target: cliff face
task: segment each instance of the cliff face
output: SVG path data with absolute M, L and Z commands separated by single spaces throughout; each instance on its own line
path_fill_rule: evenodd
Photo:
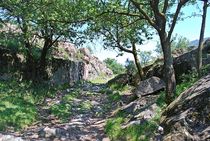
M 52 51 L 52 59 L 48 61 L 46 69 L 47 74 L 48 78 L 47 81 L 48 81 L 52 84 L 59 84 L 68 83 L 72 84 L 77 81 L 82 80 L 88 80 L 93 79 L 99 76 L 99 75 L 110 76 L 113 74 L 111 70 L 102 62 L 96 57 L 92 55 L 91 55 L 90 51 L 86 48 L 82 48 L 78 49 L 72 44 L 65 42 L 62 42 L 58 43 L 56 48 Z M 10 70 L 18 69 L 27 67 L 25 63 L 25 61 L 20 61 L 25 59 L 24 57 L 20 58 L 20 54 L 15 53 L 10 51 L 4 47 L 0 47 L 0 68 L 3 68 L 6 73 L 10 72 Z
M 209 135 L 210 129 L 210 114 L 209 116 L 210 110 L 210 74 L 202 78 L 197 82 L 190 88 L 184 92 L 174 101 L 169 105 L 163 113 L 162 115 L 161 122 L 161 126 L 163 127 L 164 131 L 164 135 L 163 140 L 166 141 L 171 141 L 171 140 L 175 141 L 190 140 L 195 141 L 202 140 L 202 141 L 210 139 L 210 133 Z

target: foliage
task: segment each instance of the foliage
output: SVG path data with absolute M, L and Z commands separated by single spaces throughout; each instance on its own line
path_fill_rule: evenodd
M 155 131 L 157 128 L 160 117 L 160 111 L 157 111 L 157 112 L 156 116 L 152 119 L 141 124 L 137 125 L 133 125 L 123 129 L 122 126 L 122 124 L 127 122 L 129 119 L 124 118 L 126 117 L 121 116 L 121 114 L 116 117 L 111 118 L 108 120 L 107 121 L 105 127 L 105 131 L 109 137 L 113 140 L 121 140 L 138 141 L 140 140 L 145 141 L 143 140 L 147 141 L 153 136 L 154 136 Z
M 134 61 L 127 59 L 125 63 L 126 72 L 129 74 L 135 74 L 137 71 L 137 69 L 136 69 Z
M 150 51 L 140 51 L 138 55 L 139 55 L 140 61 L 143 66 L 147 65 L 155 58 L 153 57 L 152 56 L 152 52 Z
M 172 40 L 174 41 L 171 43 L 171 48 L 172 52 L 174 52 L 178 49 L 185 50 L 183 51 L 188 51 L 190 48 L 189 43 L 190 43 L 188 39 L 186 37 L 175 35 L 177 36 L 174 36 Z M 159 41 L 156 46 L 155 52 L 160 56 L 162 55 L 161 43 L 160 45 Z
M 26 56 L 26 61 L 29 65 L 26 71 L 30 72 L 34 72 L 31 76 L 38 74 L 32 70 L 38 70 L 37 67 L 39 67 L 39 71 L 39 75 L 44 75 L 46 65 L 46 61 L 51 55 L 49 51 L 52 46 L 59 41 L 65 41 L 67 40 L 71 42 L 78 43 L 82 40 L 78 40 L 84 37 L 80 34 L 83 32 L 81 29 L 87 19 L 88 13 L 91 9 L 90 8 L 91 1 L 82 1 L 78 2 L 66 0 L 40 0 L 20 1 L 18 0 L 8 1 L 0 0 L 1 17 L 1 21 L 6 25 L 13 26 L 17 28 L 17 30 L 12 30 L 11 33 L 14 34 L 19 34 L 21 38 L 20 42 Z M 14 43 L 10 44 L 6 43 L 10 46 L 14 46 Z M 33 65 L 34 59 L 38 62 Z M 42 76 L 35 76 L 33 79 L 41 77 Z M 7 36 L 2 40 L 7 40 L 8 34 Z M 20 48 L 17 45 L 16 48 Z
M 109 80 L 113 78 L 113 75 L 112 77 L 105 75 L 107 74 L 102 73 L 100 74 L 95 78 L 90 80 L 91 83 L 98 84 L 104 84 L 108 82 Z
M 43 83 L 39 84 L 32 84 L 32 82 L 28 81 L 22 81 L 20 82 L 14 78 L 10 80 L 4 81 L 0 80 L 0 130 L 5 130 L 10 127 L 11 128 L 15 128 L 13 129 L 18 130 L 26 127 L 30 125 L 37 120 L 38 115 L 36 106 L 43 103 L 46 97 L 54 97 L 58 89 L 63 89 L 60 87 L 52 87 L 48 85 Z
M 119 63 L 118 63 L 116 59 L 108 58 L 104 60 L 104 61 L 108 68 L 112 70 L 114 74 L 120 74 L 125 72 L 125 69 L 123 65 Z
M 67 103 L 60 103 L 58 104 L 52 105 L 52 107 L 50 108 L 53 115 L 57 116 L 58 117 L 63 121 L 69 120 L 68 119 L 71 114 L 71 106 L 72 108 L 71 104 Z

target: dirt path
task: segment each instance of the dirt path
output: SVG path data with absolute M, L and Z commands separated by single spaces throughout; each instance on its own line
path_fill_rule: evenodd
M 38 123 L 30 127 L 19 135 L 25 140 L 31 140 L 38 141 L 36 140 L 51 141 L 61 141 L 59 140 L 66 141 L 109 141 L 109 139 L 104 132 L 104 128 L 106 120 L 110 114 L 111 110 L 112 110 L 117 106 L 111 103 L 106 94 L 101 93 L 101 91 L 106 86 L 102 85 L 85 84 L 82 86 L 80 86 L 80 94 L 72 100 L 71 114 L 66 122 L 62 122 L 56 117 L 49 112 L 49 106 L 56 103 L 58 104 L 63 102 L 63 98 L 66 94 L 72 92 L 70 91 L 75 91 L 76 88 L 66 89 L 65 91 L 58 93 L 57 97 L 53 99 L 46 99 L 46 105 L 39 106 L 39 112 L 41 119 Z M 83 107 L 80 105 L 84 105 Z

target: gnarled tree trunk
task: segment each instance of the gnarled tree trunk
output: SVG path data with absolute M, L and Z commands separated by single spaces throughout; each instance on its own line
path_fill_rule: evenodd
M 173 65 L 173 60 L 171 52 L 170 40 L 168 38 L 166 33 L 162 32 L 160 34 L 159 32 L 161 43 L 162 48 L 164 57 L 164 75 L 166 86 L 166 98 L 165 100 L 167 104 L 169 104 L 173 101 L 176 91 L 176 84 L 175 73 Z

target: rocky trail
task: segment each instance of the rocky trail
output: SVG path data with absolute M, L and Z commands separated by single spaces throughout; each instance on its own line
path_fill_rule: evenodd
M 51 98 L 46 99 L 44 104 L 43 104 L 38 107 L 39 115 L 39 121 L 33 125 L 29 127 L 23 131 L 14 133 L 14 132 L 9 135 L 0 134 L 0 141 L 6 140 L 17 141 L 27 140 L 34 141 L 93 141 L 109 141 L 109 138 L 105 135 L 104 128 L 106 120 L 111 114 L 111 111 L 117 107 L 117 103 L 111 103 L 107 95 L 101 92 L 105 87 L 105 85 L 96 85 L 88 83 L 84 84 L 78 88 L 78 87 L 66 89 L 60 92 L 58 92 L 56 97 L 51 99 Z M 79 96 L 73 98 L 72 101 L 71 114 L 64 123 L 51 113 L 49 109 L 52 105 L 57 104 L 63 104 L 66 95 L 76 90 L 76 88 L 79 92 Z M 82 107 L 81 104 L 86 104 L 87 105 Z

